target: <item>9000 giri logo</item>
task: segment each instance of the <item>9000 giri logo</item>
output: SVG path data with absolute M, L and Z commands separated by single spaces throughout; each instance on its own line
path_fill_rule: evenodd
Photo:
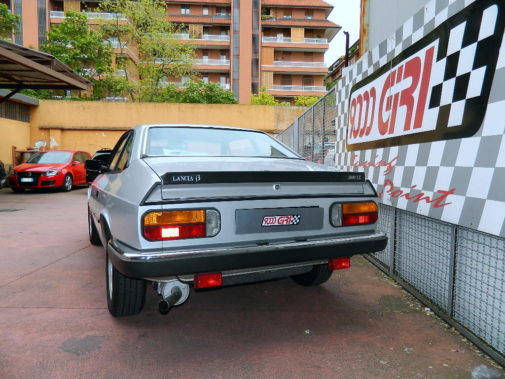
M 467 137 L 474 135 L 480 127 L 484 118 L 501 47 L 505 26 L 505 3 L 499 0 L 478 0 L 439 26 L 368 77 L 352 87 L 349 102 L 347 140 L 347 147 L 349 151 Z
M 286 215 L 282 216 L 267 216 L 263 217 L 262 224 L 263 227 L 280 226 L 298 225 L 300 223 L 301 217 L 300 215 Z

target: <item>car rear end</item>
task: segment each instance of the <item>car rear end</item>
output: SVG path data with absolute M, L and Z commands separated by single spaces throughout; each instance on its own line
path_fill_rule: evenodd
M 266 267 L 283 266 L 310 269 L 313 265 L 327 262 L 331 259 L 382 250 L 387 240 L 384 234 L 375 232 L 378 213 L 376 194 L 372 186 L 361 173 L 276 171 L 207 172 L 206 171 L 169 173 L 162 175 L 162 182 L 151 189 L 143 201 L 138 222 L 142 240 L 142 248 L 136 249 L 118 240 L 112 248 L 116 253 L 113 258 L 115 266 L 126 275 L 145 278 L 159 278 L 184 275 L 190 282 L 198 273 L 219 272 L 224 276 L 237 276 L 237 270 L 261 272 Z

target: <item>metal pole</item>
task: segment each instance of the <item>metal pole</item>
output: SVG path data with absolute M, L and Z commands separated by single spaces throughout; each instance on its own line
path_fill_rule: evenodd
M 345 67 L 348 67 L 349 61 L 349 32 L 345 31 L 344 32 L 346 38 L 345 45 L 346 43 L 345 50 Z

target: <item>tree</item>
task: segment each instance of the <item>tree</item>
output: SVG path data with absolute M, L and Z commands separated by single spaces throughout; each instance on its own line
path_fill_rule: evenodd
M 58 25 L 53 26 L 48 33 L 46 42 L 42 46 L 42 50 L 48 52 L 67 65 L 76 72 L 87 79 L 93 84 L 93 88 L 91 98 L 96 99 L 102 98 L 107 95 L 108 89 L 115 81 L 112 75 L 113 73 L 112 62 L 113 50 L 109 44 L 104 43 L 102 31 L 90 29 L 88 24 L 86 15 L 83 13 L 67 11 L 65 21 Z M 88 96 L 84 94 L 81 96 Z
M 182 31 L 180 27 L 169 22 L 166 17 L 165 3 L 160 0 L 104 0 L 99 7 L 102 11 L 125 15 L 129 22 L 125 22 L 118 17 L 114 23 L 104 24 L 103 29 L 106 35 L 117 40 L 120 47 L 125 54 L 127 49 L 134 47 L 138 50 L 138 80 L 127 73 L 124 79 L 129 82 L 129 94 L 132 100 L 149 101 L 157 101 L 164 96 L 167 87 L 162 84 L 169 80 L 177 79 L 184 76 L 191 77 L 195 76 L 192 66 L 195 46 L 190 43 L 180 41 L 176 35 Z
M 296 96 L 295 99 L 294 105 L 297 106 L 309 107 L 316 103 L 320 98 L 321 97 L 315 96 Z
M 181 88 L 174 84 L 170 84 L 163 88 L 152 101 L 158 102 L 179 103 L 191 103 L 214 104 L 236 104 L 237 102 L 232 91 L 221 88 L 220 84 L 214 83 L 205 83 L 201 80 L 196 80 L 185 83 L 185 88 Z
M 266 87 L 262 87 L 259 94 L 253 94 L 251 100 L 251 104 L 256 105 L 263 105 L 282 106 L 289 105 L 289 103 L 285 102 L 280 102 L 274 98 L 274 96 L 266 92 L 267 91 Z
M 232 91 L 224 89 L 217 83 L 205 83 L 200 80 L 196 81 L 187 82 L 186 89 L 180 92 L 179 102 L 184 103 L 221 104 L 236 104 L 237 102 Z
M 0 38 L 5 39 L 11 39 L 12 33 L 18 31 L 20 16 L 12 14 L 8 6 L 4 4 L 0 4 Z

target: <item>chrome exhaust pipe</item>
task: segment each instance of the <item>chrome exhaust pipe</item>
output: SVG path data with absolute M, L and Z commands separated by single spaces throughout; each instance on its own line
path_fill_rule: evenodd
M 180 281 L 176 279 L 173 279 L 168 281 L 162 282 L 158 282 L 158 292 L 163 299 L 159 302 L 158 307 L 160 314 L 165 315 L 175 306 L 181 305 L 183 303 L 188 299 L 189 295 L 189 285 Z

